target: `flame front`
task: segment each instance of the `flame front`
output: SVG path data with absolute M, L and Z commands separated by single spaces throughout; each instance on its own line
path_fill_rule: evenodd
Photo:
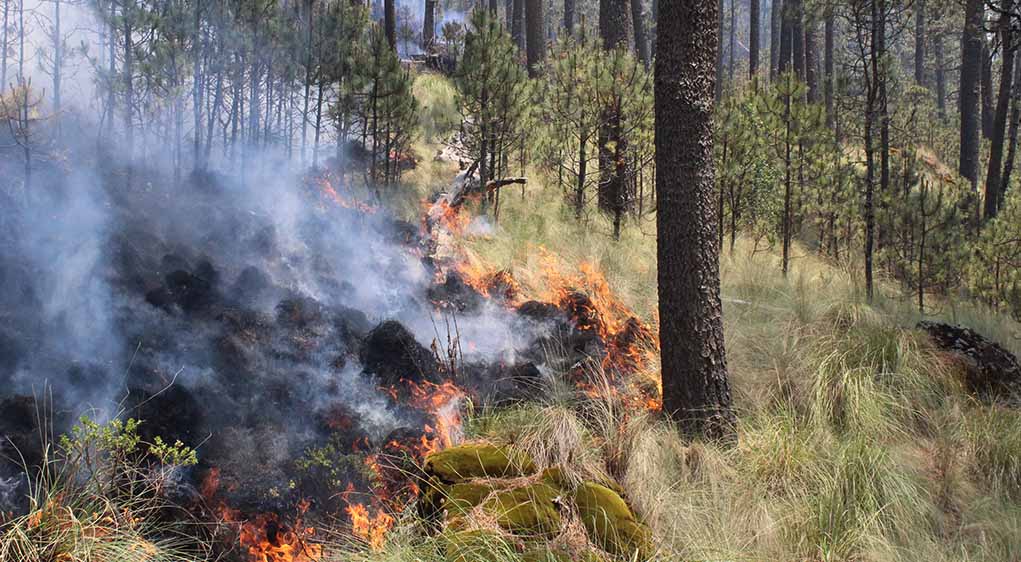
M 385 541 L 385 536 L 395 522 L 394 518 L 381 508 L 377 508 L 375 516 L 370 516 L 369 511 L 362 503 L 350 504 L 346 509 L 352 525 L 352 533 L 357 537 L 367 542 L 374 551 L 380 551 Z
M 318 562 L 322 559 L 323 547 L 309 541 L 315 534 L 314 528 L 302 528 L 298 519 L 294 528 L 282 524 L 275 513 L 260 514 L 253 519 L 242 524 L 239 536 L 241 547 L 247 550 L 249 562 Z

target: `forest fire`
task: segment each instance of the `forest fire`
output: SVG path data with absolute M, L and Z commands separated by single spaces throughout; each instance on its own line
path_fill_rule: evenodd
M 439 448 L 445 448 L 457 444 L 462 437 L 460 409 L 461 403 L 464 397 L 464 392 L 449 380 L 439 385 L 425 381 L 421 384 L 411 383 L 412 403 L 419 407 L 432 413 L 435 421 L 435 427 L 425 425 L 425 432 L 434 436 L 434 445 L 438 440 Z
M 362 504 L 351 504 L 345 509 L 351 521 L 353 534 L 368 543 L 374 551 L 380 550 L 384 542 L 386 534 L 393 525 L 395 521 L 393 517 L 380 508 L 377 508 L 375 516 L 371 516 L 368 509 Z
M 376 207 L 355 199 L 342 196 L 333 185 L 334 183 L 325 171 L 321 174 L 312 176 L 308 179 L 319 187 L 320 193 L 337 205 L 344 208 L 355 210 L 368 214 L 375 214 L 380 210 Z
M 243 523 L 240 528 L 239 539 L 241 547 L 248 552 L 248 562 L 318 562 L 322 559 L 323 546 L 309 542 L 315 534 L 315 529 L 301 527 L 300 517 L 293 527 L 282 523 L 276 513 L 265 513 Z
M 453 270 L 459 279 L 483 297 L 497 300 L 513 308 L 529 307 L 536 303 L 548 303 L 566 315 L 574 330 L 590 334 L 600 342 L 601 368 L 611 376 L 643 374 L 653 367 L 659 350 L 658 331 L 637 317 L 613 290 L 599 266 L 591 261 L 583 261 L 573 268 L 543 246 L 535 247 L 539 260 L 539 277 L 525 287 L 507 270 L 493 267 L 457 242 L 466 236 L 470 217 L 460 203 L 476 195 L 466 181 L 455 194 L 440 197 L 426 209 L 424 224 L 436 243 L 450 246 L 435 254 L 445 256 L 446 271 L 441 267 L 437 272 L 437 282 L 445 282 Z M 659 410 L 661 392 L 646 380 L 645 390 L 627 398 L 633 405 L 651 410 Z M 594 396 L 598 393 L 586 388 L 584 380 L 577 380 L 578 385 Z
M 425 212 L 425 219 L 428 225 L 439 225 L 448 232 L 453 235 L 459 235 L 464 233 L 471 221 L 471 217 L 467 213 L 461 214 L 459 206 L 454 206 L 447 199 L 443 198 L 434 203 L 424 202 Z

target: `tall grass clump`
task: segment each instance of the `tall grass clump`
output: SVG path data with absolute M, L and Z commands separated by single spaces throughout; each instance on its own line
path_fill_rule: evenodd
M 179 468 L 195 463 L 195 452 L 179 443 L 168 444 L 157 438 L 152 442 L 143 442 L 137 431 L 140 422 L 115 420 L 101 425 L 84 416 L 70 435 L 62 437 L 56 445 L 47 444 L 40 465 L 25 467 L 29 485 L 27 512 L 0 523 L 0 560 L 24 562 L 85 562 L 100 561 L 137 562 L 195 562 L 207 559 L 208 545 L 203 542 L 200 526 L 181 524 L 188 518 L 163 499 Z
M 456 92 L 450 81 L 438 74 L 430 72 L 422 72 L 416 76 L 413 85 L 413 93 L 420 103 L 419 120 L 419 130 L 424 141 L 428 143 L 442 142 L 456 129 L 460 122 L 460 114 L 456 97 Z

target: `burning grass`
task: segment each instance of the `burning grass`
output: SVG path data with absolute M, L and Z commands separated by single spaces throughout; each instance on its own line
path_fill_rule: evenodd
M 464 421 L 467 436 L 515 444 L 543 465 L 563 465 L 574 478 L 604 478 L 617 481 L 655 532 L 660 549 L 657 559 L 998 560 L 1015 558 L 1021 550 L 1013 446 L 1013 425 L 1002 407 L 977 403 L 964 392 L 953 369 L 913 327 L 917 317 L 908 304 L 888 296 L 867 307 L 853 267 L 828 263 L 800 248 L 789 282 L 779 275 L 777 257 L 740 240 L 734 256 L 724 256 L 722 267 L 728 359 L 740 418 L 738 446 L 726 448 L 682 441 L 670 427 L 631 402 L 629 387 L 611 383 L 622 369 L 615 362 L 590 364 L 585 379 L 564 368 L 542 402 L 509 409 L 481 409 Z M 528 200 L 505 196 L 500 225 L 493 235 L 475 236 L 461 228 L 457 243 L 460 276 L 480 292 L 516 306 L 533 299 L 569 308 L 575 291 L 589 298 L 572 320 L 602 334 L 607 341 L 646 325 L 655 326 L 655 240 L 635 228 L 627 229 L 621 243 L 611 242 L 599 217 L 580 225 L 559 208 L 555 195 L 536 192 L 532 181 Z M 947 307 L 946 314 L 974 326 L 1017 351 L 1019 326 L 1003 317 L 960 303 Z M 629 380 L 658 379 L 654 345 L 647 356 L 631 364 Z M 411 560 L 421 552 L 406 541 L 392 546 L 398 560 Z M 514 286 L 506 298 L 500 287 Z

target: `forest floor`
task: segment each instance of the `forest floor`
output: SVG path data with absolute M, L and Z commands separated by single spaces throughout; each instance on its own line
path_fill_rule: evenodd
M 916 324 L 922 317 L 892 281 L 881 282 L 876 300 L 867 304 L 857 264 L 827 261 L 805 244 L 796 244 L 789 275 L 784 278 L 776 251 L 742 236 L 720 259 L 728 369 L 738 422 L 736 444 L 685 441 L 653 408 L 639 406 L 604 383 L 616 374 L 593 365 L 587 389 L 567 382 L 567 373 L 552 372 L 540 400 L 503 408 L 467 407 L 463 413 L 465 439 L 508 447 L 532 458 L 539 468 L 556 467 L 576 479 L 601 481 L 620 491 L 639 519 L 652 529 L 656 560 L 1021 561 L 1021 419 L 1015 406 L 977 398 L 966 389 L 960 364 L 938 350 Z M 471 206 L 472 218 L 455 243 L 468 271 L 509 271 L 525 296 L 544 294 L 551 282 L 573 281 L 655 327 L 657 319 L 655 223 L 629 223 L 615 242 L 609 220 L 594 213 L 577 220 L 559 190 L 530 168 L 527 186 L 509 186 L 501 195 L 498 220 Z M 503 545 L 452 555 L 448 533 L 423 533 L 429 527 L 413 506 L 399 514 L 393 528 L 372 547 L 342 539 L 291 560 L 390 562 L 549 562 L 609 560 L 609 555 L 572 536 L 552 538 L 545 552 L 523 551 L 512 536 Z M 455 129 L 458 117 L 450 82 L 426 73 L 416 81 L 424 135 L 416 142 L 417 166 L 388 198 L 393 212 L 415 223 L 422 219 L 422 201 L 450 186 L 458 163 L 437 157 L 444 131 Z M 965 302 L 934 302 L 928 318 L 969 326 L 1017 354 L 1021 353 L 1021 325 L 1009 318 Z M 85 559 L 157 560 L 156 547 L 142 538 L 121 533 L 103 545 L 121 541 L 139 554 L 126 559 L 91 553 Z M 652 357 L 630 376 L 647 383 L 659 379 L 658 358 Z M 94 529 L 72 533 L 62 526 L 53 536 L 97 536 Z M 26 533 L 40 533 L 38 519 L 27 518 Z
M 659 547 L 658 560 L 1017 560 L 1021 555 L 1021 418 L 1013 407 L 976 399 L 963 388 L 959 366 L 937 350 L 915 325 L 922 317 L 894 283 L 882 283 L 877 300 L 867 305 L 856 264 L 827 261 L 804 245 L 796 246 L 789 277 L 782 277 L 777 252 L 739 237 L 733 254 L 725 251 L 721 261 L 727 359 L 739 422 L 737 446 L 684 442 L 652 412 L 622 412 L 618 397 L 553 391 L 547 401 L 508 410 L 475 412 L 466 423 L 469 437 L 510 444 L 549 443 L 543 450 L 549 462 L 585 473 L 612 473 L 641 518 L 652 527 Z M 656 323 L 655 223 L 627 224 L 620 241 L 612 240 L 610 222 L 594 214 L 577 221 L 556 188 L 548 188 L 535 170 L 528 170 L 528 186 L 507 188 L 500 201 L 499 221 L 478 219 L 460 241 L 465 257 L 478 268 L 509 271 L 526 291 L 539 291 L 550 275 L 597 275 L 638 317 Z M 982 307 L 950 300 L 935 304 L 927 317 L 969 326 L 1018 354 L 1021 350 L 1021 325 Z M 432 545 L 419 543 L 398 528 L 381 552 L 366 555 L 365 560 L 439 560 Z M 416 171 L 417 198 L 448 181 L 454 167 L 440 162 Z M 448 87 L 429 77 L 422 98 Z M 420 144 L 423 162 L 439 149 L 436 143 Z M 658 377 L 654 361 L 642 376 Z M 492 559 L 520 559 L 512 552 Z

